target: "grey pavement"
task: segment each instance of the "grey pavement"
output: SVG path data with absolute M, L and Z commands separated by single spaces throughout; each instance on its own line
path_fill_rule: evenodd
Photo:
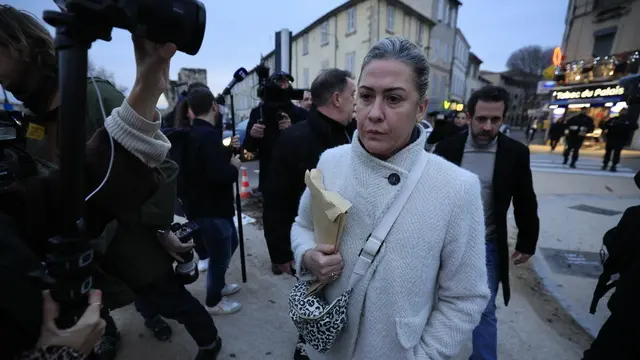
M 533 259 L 533 266 L 542 280 L 545 287 L 586 331 L 595 336 L 609 314 L 606 303 L 611 293 L 601 300 L 595 315 L 589 314 L 589 309 L 597 278 L 602 271 L 600 251 L 602 246 L 602 238 L 605 232 L 616 225 L 627 207 L 640 204 L 640 192 L 631 178 L 613 177 L 602 177 L 586 175 L 568 175 L 534 172 L 534 183 L 538 197 L 541 229 L 537 254 Z
M 253 223 L 244 226 L 247 252 L 248 281 L 234 298 L 243 304 L 242 311 L 232 315 L 213 317 L 223 339 L 223 350 L 219 359 L 240 359 L 253 360 L 268 359 L 287 360 L 292 359 L 297 334 L 288 316 L 288 293 L 294 282 L 292 277 L 271 275 L 270 263 L 261 230 Z M 577 360 L 591 340 L 543 289 L 535 273 L 529 265 L 513 269 L 514 280 L 512 301 L 507 309 L 498 300 L 499 336 L 499 359 L 504 360 Z M 182 326 L 170 320 L 174 333 L 170 343 L 159 343 L 144 326 L 143 321 L 132 306 L 113 312 L 122 336 L 118 360 L 159 359 L 193 360 L 196 352 L 194 343 Z M 199 280 L 187 288 L 201 301 L 205 301 L 204 273 Z M 239 256 L 237 251 L 227 277 L 229 282 L 240 282 Z M 469 340 L 455 360 L 467 359 L 472 348 Z

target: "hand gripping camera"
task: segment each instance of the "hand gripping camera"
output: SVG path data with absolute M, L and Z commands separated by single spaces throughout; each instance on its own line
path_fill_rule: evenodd
M 186 285 L 195 282 L 199 276 L 199 272 L 194 257 L 194 250 L 192 249 L 187 252 L 178 254 L 183 259 L 182 263 L 178 261 L 175 270 L 175 274 L 178 278 L 180 282 Z M 188 222 L 184 224 L 176 223 L 172 224 L 171 229 L 182 243 L 188 243 L 193 237 L 193 233 L 198 230 L 198 225 L 192 222 Z

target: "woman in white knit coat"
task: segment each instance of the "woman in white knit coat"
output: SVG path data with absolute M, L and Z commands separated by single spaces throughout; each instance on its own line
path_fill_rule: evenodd
M 485 258 L 484 220 L 479 181 L 477 177 L 437 156 L 428 154 L 428 160 L 420 179 L 370 267 L 355 288 L 348 306 L 348 322 L 329 351 L 323 355 L 307 345 L 309 359 L 371 360 L 376 359 L 392 360 L 397 359 L 434 360 L 447 359 L 457 354 L 462 344 L 469 339 L 489 299 Z M 424 151 L 425 133 L 416 123 L 424 116 L 428 103 L 427 95 L 429 66 L 421 48 L 403 38 L 393 37 L 379 41 L 368 53 L 364 59 L 358 84 L 356 109 L 358 130 L 350 144 L 326 151 L 321 157 L 317 167 L 322 171 L 324 184 L 327 189 L 338 193 L 353 204 L 349 211 L 337 254 L 331 246 L 315 244 L 309 189 L 301 197 L 298 216 L 291 231 L 291 240 L 299 275 L 310 271 L 314 277 L 328 284 L 323 291 L 327 301 L 332 302 L 345 291 L 361 248 L 402 186 L 410 170 Z

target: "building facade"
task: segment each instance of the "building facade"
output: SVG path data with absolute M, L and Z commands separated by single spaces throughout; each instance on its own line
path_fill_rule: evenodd
M 480 67 L 483 61 L 474 54 L 475 53 L 470 52 L 468 56 L 467 68 L 466 75 L 466 86 L 464 100 L 466 104 L 470 97 L 473 92 L 481 88 L 486 84 L 486 80 L 483 80 L 480 76 Z
M 317 75 L 324 69 L 336 67 L 350 71 L 356 79 L 359 75 L 364 56 L 378 40 L 393 35 L 402 36 L 420 45 L 428 55 L 431 30 L 435 24 L 429 15 L 433 10 L 432 1 L 366 0 L 350 0 L 335 8 L 299 32 L 293 35 L 291 45 L 291 74 L 294 78 L 293 86 L 297 88 L 309 88 Z M 244 81 L 233 88 L 236 117 L 240 119 L 248 116 L 250 109 L 258 105 L 259 101 L 255 95 L 258 80 L 253 69 Z M 268 68 L 274 71 L 276 55 L 273 51 L 265 56 Z
M 619 85 L 619 80 L 623 77 L 639 72 L 640 60 L 640 0 L 570 0 L 567 9 L 562 48 L 563 52 L 563 62 L 556 72 L 557 86 L 551 89 L 548 105 L 551 115 L 551 123 L 561 118 L 570 118 L 579 112 L 581 108 L 587 108 L 588 115 L 593 117 L 595 127 L 603 120 L 617 116 L 621 109 L 628 106 L 625 100 L 625 89 Z M 640 149 L 640 131 L 636 131 L 631 141 L 631 148 Z
M 431 35 L 429 53 L 429 59 L 431 66 L 430 93 L 429 91 L 430 101 L 428 111 L 434 111 L 443 110 L 445 102 L 454 101 L 461 102 L 465 99 L 461 97 L 452 97 L 452 95 L 457 96 L 461 94 L 453 94 L 452 89 L 452 76 L 457 30 L 458 10 L 461 4 L 458 0 L 433 0 L 431 12 L 436 24 L 431 31 Z
M 470 47 L 468 42 L 460 30 L 461 29 L 456 29 L 455 43 L 453 49 L 453 57 L 450 86 L 450 93 L 449 97 L 452 101 L 465 102 L 466 90 L 467 86 L 466 81 L 469 59 Z
M 175 105 L 179 97 L 181 92 L 186 90 L 190 84 L 198 82 L 207 85 L 207 73 L 206 69 L 190 68 L 181 68 L 179 71 L 177 80 L 170 80 L 167 89 L 163 94 L 166 100 L 168 106 L 166 111 L 170 111 Z
M 309 88 L 314 78 L 324 69 L 333 67 L 349 70 L 357 79 L 359 75 L 363 59 L 368 50 L 380 39 L 393 35 L 405 37 L 421 46 L 425 52 L 428 51 L 430 31 L 434 23 L 427 15 L 415 9 L 404 1 L 386 0 L 351 0 L 336 8 L 314 22 L 293 37 L 292 76 L 296 79 L 295 86 L 299 88 Z M 421 6 L 423 10 L 427 10 L 427 6 Z
M 565 29 L 562 48 L 566 61 L 583 60 L 598 57 L 603 57 L 614 54 L 638 50 L 640 46 L 640 0 L 570 0 L 565 19 Z

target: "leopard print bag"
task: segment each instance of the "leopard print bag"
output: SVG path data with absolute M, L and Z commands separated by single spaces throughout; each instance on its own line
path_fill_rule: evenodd
M 308 290 L 313 281 L 298 281 L 291 291 L 289 299 L 289 314 L 299 333 L 307 343 L 320 353 L 327 353 L 347 323 L 347 312 L 348 304 L 355 286 L 364 275 L 377 255 L 387 235 L 419 180 L 427 163 L 429 155 L 425 152 L 421 152 L 419 159 L 408 175 L 408 179 L 391 204 L 383 217 L 365 243 L 360 253 L 350 278 L 347 290 L 330 304 L 319 294 L 308 295 Z
M 307 296 L 309 287 L 314 282 L 310 281 L 299 281 L 294 287 L 289 298 L 289 315 L 294 323 L 300 334 L 305 340 L 307 344 L 311 346 L 320 353 L 324 353 L 328 351 L 341 331 L 347 323 L 347 306 L 352 294 L 353 289 L 349 289 L 330 304 L 320 295 Z

